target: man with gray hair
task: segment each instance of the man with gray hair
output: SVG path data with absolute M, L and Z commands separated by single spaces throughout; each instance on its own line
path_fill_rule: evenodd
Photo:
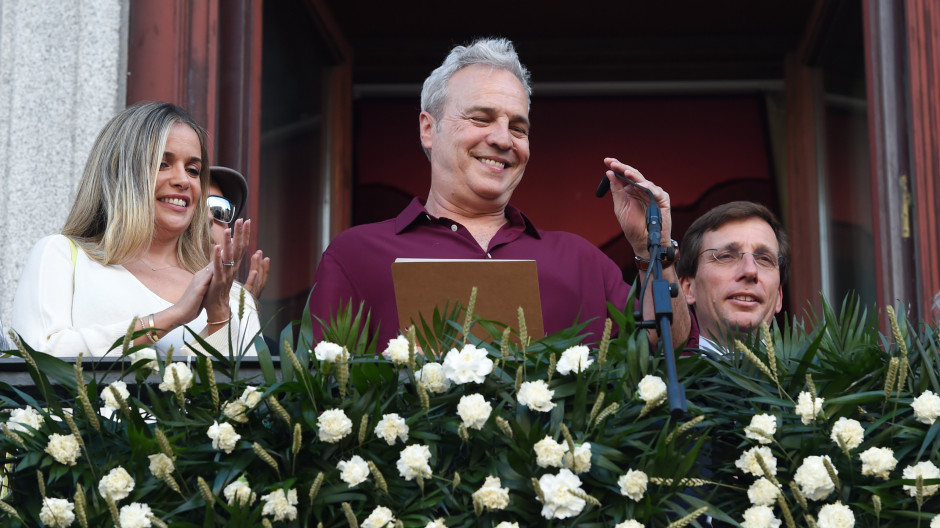
M 568 328 L 576 321 L 591 321 L 585 329 L 598 339 L 603 329 L 609 301 L 623 310 L 631 290 L 617 265 L 589 241 L 570 233 L 540 230 L 518 209 L 508 203 L 515 187 L 520 183 L 529 158 L 530 96 L 529 73 L 520 62 L 511 42 L 505 39 L 480 39 L 466 46 L 456 46 L 443 63 L 424 81 L 419 119 L 419 138 L 431 165 L 431 185 L 426 199 L 415 198 L 396 219 L 353 227 L 335 238 L 321 258 L 310 303 L 311 314 L 330 322 L 340 305 L 365 303 L 374 329 L 380 323 L 378 347 L 400 334 L 391 267 L 397 257 L 436 259 L 511 259 L 536 260 L 544 329 L 549 334 Z M 662 238 L 668 242 L 671 225 L 668 194 L 631 167 L 607 157 L 607 177 L 613 190 L 615 215 L 638 258 L 648 257 L 645 191 L 625 187 L 614 174 L 621 173 L 635 185 L 650 190 L 663 212 Z M 674 321 L 671 334 L 677 346 L 687 340 L 692 325 L 685 301 L 673 298 Z M 646 318 L 652 318 L 653 302 L 645 299 Z M 664 277 L 676 282 L 675 270 L 667 266 Z

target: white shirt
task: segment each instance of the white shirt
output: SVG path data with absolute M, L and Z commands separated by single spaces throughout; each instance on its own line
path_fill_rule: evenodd
M 63 235 L 51 235 L 40 240 L 30 251 L 14 300 L 11 327 L 34 349 L 61 357 L 76 356 L 81 353 L 87 356 L 104 356 L 117 340 L 123 339 L 134 317 L 140 318 L 166 309 L 173 305 L 150 290 L 125 268 L 119 265 L 104 266 L 92 260 L 78 247 L 77 256 L 73 266 L 69 240 Z M 191 333 L 196 332 L 214 348 L 224 355 L 228 355 L 231 334 L 232 349 L 236 354 L 249 347 L 260 327 L 257 311 L 251 295 L 245 294 L 243 321 L 238 318 L 241 286 L 235 283 L 230 293 L 232 320 L 230 324 L 207 336 L 207 314 L 203 309 L 195 320 L 164 335 L 153 348 L 164 355 L 172 345 L 175 354 L 184 355 L 201 349 Z M 254 356 L 255 351 L 252 345 L 247 353 Z M 112 354 L 120 355 L 119 345 Z
M 0 350 L 9 350 L 13 348 L 12 345 L 8 340 L 6 331 L 2 323 L 2 320 L 0 320 Z
M 699 349 L 710 352 L 712 352 L 720 356 L 726 355 L 729 352 L 726 348 L 720 345 L 716 342 L 709 339 L 702 335 L 699 335 Z

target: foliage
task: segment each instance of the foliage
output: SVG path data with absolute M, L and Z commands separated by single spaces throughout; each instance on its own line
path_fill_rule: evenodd
M 345 306 L 331 321 L 312 321 L 309 313 L 283 331 L 279 366 L 260 338 L 255 343 L 262 377 L 248 380 L 238 374 L 244 358 L 232 351 L 190 359 L 195 383 L 184 391 L 174 390 L 171 364 L 188 364 L 180 357 L 159 360 L 157 373 L 149 375 L 146 360 L 119 360 L 91 373 L 23 345 L 11 354 L 25 358 L 36 390 L 2 387 L 0 448 L 11 486 L 0 507 L 2 526 L 39 526 L 44 497 L 66 499 L 75 506 L 75 526 L 113 526 L 122 509 L 135 502 L 150 507 L 153 526 L 378 526 L 376 507 L 387 507 L 398 526 L 425 527 L 440 518 L 447 527 L 494 526 L 500 524 L 607 527 L 633 518 L 649 527 L 702 526 L 704 513 L 736 526 L 752 506 L 747 490 L 756 479 L 735 465 L 744 451 L 762 444 L 746 431 L 754 415 L 774 415 L 776 430 L 768 439 L 783 497 L 772 508 L 784 526 L 806 526 L 817 519 L 821 505 L 842 502 L 854 512 L 856 526 L 927 526 L 940 509 L 940 494 L 926 494 L 940 479 L 902 479 L 902 469 L 927 460 L 940 465 L 940 423 L 920 423 L 910 403 L 928 390 L 940 395 L 937 333 L 932 327 L 916 327 L 899 314 L 897 335 L 880 335 L 877 318 L 849 299 L 837 313 L 829 307 L 810 324 L 775 325 L 724 356 L 684 355 L 676 360 L 689 411 L 677 421 L 648 376 L 665 377 L 665 361 L 651 351 L 644 332 L 635 330 L 632 314 L 609 309 L 613 336 L 583 336 L 583 323 L 536 341 L 528 338 L 522 313 L 515 327 L 473 319 L 473 295 L 466 310 L 447 306 L 412 332 L 406 344 L 378 344 L 368 332 L 368 315 Z M 790 486 L 804 459 L 827 455 L 839 481 L 823 500 L 806 500 Z M 898 462 L 886 480 L 863 472 L 859 454 L 871 447 L 890 447 Z M 109 501 L 98 486 L 103 477 L 120 466 L 135 480 L 129 496 Z M 850 449 L 829 439 L 838 418 L 856 419 L 864 429 L 862 444 Z M 75 432 L 81 437 L 81 452 L 73 467 L 51 455 L 50 439 Z M 520 403 L 524 382 L 546 381 L 554 406 L 542 413 L 532 401 Z M 805 425 L 794 409 L 799 393 L 812 390 L 823 402 L 821 414 Z M 112 379 L 123 379 L 131 392 L 114 410 L 103 408 L 102 393 Z M 439 392 L 425 364 L 451 365 L 465 351 L 447 389 Z M 29 406 L 43 416 L 38 428 L 13 428 L 12 412 Z M 325 325 L 324 337 L 342 351 L 328 362 L 312 336 L 315 323 Z M 408 433 L 385 440 L 383 419 L 395 413 L 406 422 Z M 581 343 L 590 347 L 591 364 L 579 372 L 565 362 Z M 225 495 L 245 481 L 257 500 L 242 505 Z M 170 475 L 155 476 L 151 458 L 164 452 L 174 463 Z M 545 445 L 555 445 L 569 456 L 539 464 Z M 421 451 L 427 447 L 429 475 L 404 454 Z M 350 485 L 350 468 L 358 455 L 370 468 Z M 114 344 L 113 357 L 127 357 L 144 347 L 126 348 L 124 339 Z M 556 487 L 570 471 L 580 484 Z M 645 487 L 621 477 L 649 476 Z M 578 455 L 589 445 L 589 469 Z M 472 396 L 487 404 L 467 409 Z M 221 424 L 231 424 L 233 434 L 219 433 Z

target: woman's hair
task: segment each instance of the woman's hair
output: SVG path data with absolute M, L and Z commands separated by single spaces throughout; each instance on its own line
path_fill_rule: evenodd
M 447 95 L 447 84 L 454 74 L 465 67 L 478 64 L 508 71 L 518 78 L 525 90 L 527 97 L 531 98 L 530 73 L 521 63 L 511 41 L 504 38 L 485 38 L 476 40 L 468 45 L 454 47 L 441 65 L 432 72 L 424 81 L 421 96 L 421 110 L 429 112 L 436 120 L 441 118 Z
M 187 125 L 195 131 L 199 139 L 202 161 L 199 180 L 204 195 L 208 186 L 209 166 L 205 131 L 186 110 L 170 103 L 151 102 L 134 105 L 123 110 L 109 121 L 97 136 L 85 166 L 73 206 L 61 233 L 76 241 L 90 258 L 103 265 L 123 264 L 151 243 L 155 229 L 155 183 L 170 131 L 177 124 Z M 176 253 L 184 269 L 194 272 L 208 263 L 210 250 L 210 227 L 205 199 L 196 200 L 193 220 L 179 239 Z

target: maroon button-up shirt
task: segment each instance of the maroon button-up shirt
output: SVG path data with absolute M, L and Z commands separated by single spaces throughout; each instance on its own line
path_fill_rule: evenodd
M 335 315 L 340 303 L 352 301 L 354 311 L 363 300 L 366 310 L 371 310 L 372 330 L 380 323 L 377 349 L 382 352 L 389 341 L 400 334 L 391 267 L 396 258 L 505 259 L 535 259 L 537 264 L 544 330 L 549 334 L 568 328 L 575 323 L 593 319 L 585 329 L 597 340 L 602 334 L 609 301 L 623 310 L 630 291 L 618 266 L 598 248 L 580 236 L 568 232 L 538 230 L 516 207 L 506 207 L 507 222 L 490 241 L 489 247 L 484 251 L 465 227 L 450 219 L 430 217 L 419 198 L 415 198 L 395 219 L 352 227 L 335 238 L 324 253 L 317 270 L 310 305 L 311 314 L 328 322 Z M 322 336 L 315 322 L 315 336 Z

